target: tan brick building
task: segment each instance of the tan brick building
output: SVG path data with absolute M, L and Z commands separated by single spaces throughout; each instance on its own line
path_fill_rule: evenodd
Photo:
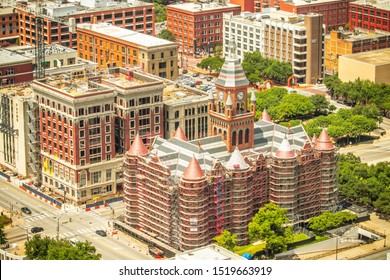
M 333 74 L 338 72 L 339 56 L 363 52 L 380 49 L 389 48 L 390 46 L 390 33 L 388 32 L 378 30 L 372 31 L 357 28 L 352 31 L 331 31 L 330 35 L 326 36 L 325 43 L 325 67 L 328 74 Z
M 99 68 L 112 67 L 139 67 L 142 71 L 162 77 L 175 80 L 178 76 L 178 68 L 177 43 L 154 37 L 104 23 L 97 24 L 80 24 L 77 26 L 78 32 L 77 42 L 78 42 L 78 56 L 98 63 Z
M 145 34 L 154 35 L 155 30 L 154 19 L 154 8 L 153 4 L 140 1 L 135 1 L 131 3 L 109 1 L 105 0 L 83 0 L 80 4 L 72 3 L 63 3 L 60 5 L 53 1 L 45 1 L 45 6 L 41 14 L 44 24 L 44 38 L 45 44 L 57 43 L 66 47 L 76 48 L 76 24 L 82 23 L 103 22 L 112 23 L 110 24 Z M 35 45 L 35 33 L 36 27 L 35 23 L 36 19 L 37 8 L 35 3 L 28 3 L 24 1 L 18 4 L 16 8 L 19 15 L 19 23 L 20 45 Z

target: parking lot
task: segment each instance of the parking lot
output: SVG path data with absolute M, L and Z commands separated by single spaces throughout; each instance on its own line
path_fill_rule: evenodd
M 202 74 L 200 74 L 196 72 L 186 72 L 186 74 L 181 75 L 177 82 L 178 86 L 187 86 L 196 88 L 205 92 L 205 93 L 209 91 L 215 93 L 216 89 L 214 84 L 215 80 L 214 77 L 208 75 Z

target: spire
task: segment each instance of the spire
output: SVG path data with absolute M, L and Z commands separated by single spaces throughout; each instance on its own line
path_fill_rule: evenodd
M 237 146 L 236 147 L 231 156 L 229 160 L 226 164 L 226 168 L 233 170 L 238 169 L 244 169 L 248 167 L 248 165 L 245 161 L 242 155 Z
M 286 136 L 285 137 L 279 147 L 275 155 L 275 157 L 285 159 L 294 158 L 296 155 L 289 142 Z
M 228 57 L 231 58 L 235 58 L 235 54 L 236 48 L 235 39 L 233 35 L 232 37 L 229 41 L 228 48 Z
M 269 115 L 268 114 L 268 113 L 265 108 L 264 108 L 261 118 L 263 120 L 269 122 L 273 122 Z
M 184 172 L 182 176 L 184 179 L 189 180 L 198 180 L 204 177 L 204 173 L 201 168 L 195 156 L 194 155 L 188 166 Z
M 333 150 L 334 148 L 333 143 L 332 143 L 328 134 L 326 130 L 324 129 L 323 129 L 320 135 L 316 140 L 314 148 L 317 150 Z
M 312 142 L 313 144 L 316 143 L 317 139 L 315 132 L 313 135 Z
M 181 128 L 179 127 L 181 126 L 179 126 L 176 131 L 174 135 L 174 138 L 176 138 L 186 142 L 188 142 L 188 140 L 185 134 Z
M 226 102 L 226 106 L 232 106 L 233 104 L 231 99 L 230 92 L 229 92 Z
M 252 87 L 251 98 L 250 100 L 253 102 L 256 102 L 256 96 L 253 88 Z
M 210 89 L 208 92 L 208 100 L 214 100 L 214 95 Z
M 128 149 L 128 154 L 135 156 L 143 156 L 147 154 L 148 154 L 149 151 L 148 150 L 144 144 L 138 133 L 137 133 L 131 146 L 129 150 Z

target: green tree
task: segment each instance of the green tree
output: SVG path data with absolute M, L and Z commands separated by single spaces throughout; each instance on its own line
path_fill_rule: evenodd
M 324 95 L 319 94 L 315 94 L 309 97 L 309 98 L 311 102 L 312 102 L 315 107 L 315 109 L 318 113 L 319 112 L 329 109 L 330 104 L 329 102 Z
M 166 6 L 162 4 L 160 4 L 156 2 L 154 5 L 155 9 L 155 21 L 158 22 L 162 22 L 166 20 L 167 19 L 166 10 Z
M 248 228 L 248 235 L 251 242 L 258 240 L 262 240 L 266 242 L 266 248 L 273 254 L 281 252 L 286 250 L 288 243 L 292 242 L 293 238 L 293 232 L 291 228 L 286 226 L 289 221 L 287 217 L 287 212 L 288 211 L 273 203 L 267 203 L 264 207 L 260 208 L 257 214 L 253 217 L 252 222 L 249 223 Z
M 90 242 L 78 242 L 74 247 L 69 240 L 62 239 L 58 240 L 47 237 L 42 238 L 40 235 L 34 235 L 30 240 L 25 242 L 25 249 L 27 258 L 31 260 L 99 260 L 102 254 L 96 253 L 96 248 L 92 246 Z
M 221 45 L 217 45 L 214 50 L 214 54 L 213 55 L 218 58 L 222 58 L 223 52 L 223 47 Z
M 160 33 L 156 36 L 159 38 L 164 39 L 170 41 L 175 41 L 176 37 L 170 30 L 166 29 L 162 29 Z
M 313 231 L 317 233 L 321 233 L 327 230 L 333 229 L 345 224 L 353 221 L 357 219 L 357 215 L 349 212 L 343 211 L 335 213 L 327 212 L 322 213 L 318 216 L 314 217 L 309 220 L 309 228 Z
M 237 235 L 235 234 L 231 234 L 229 231 L 225 230 L 222 233 L 214 238 L 217 244 L 231 251 L 233 250 L 236 245 L 237 239 Z
M 213 57 L 214 56 L 203 59 L 201 62 L 199 62 L 196 66 L 202 69 L 209 70 L 210 72 L 215 71 L 215 72 L 219 72 L 224 62 L 224 60 L 223 58 Z
M 2 224 L 0 224 L 0 245 L 6 244 L 7 242 L 7 238 L 6 240 L 4 229 L 4 225 Z

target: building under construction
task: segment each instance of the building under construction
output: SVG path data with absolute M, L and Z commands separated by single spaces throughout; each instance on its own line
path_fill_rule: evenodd
M 188 250 L 207 245 L 213 242 L 213 238 L 224 230 L 229 230 L 232 234 L 236 234 L 239 246 L 248 243 L 248 224 L 260 207 L 269 202 L 273 202 L 286 209 L 291 223 L 298 223 L 323 212 L 335 210 L 338 155 L 325 129 L 317 139 L 309 139 L 302 125 L 289 128 L 273 123 L 265 110 L 260 121 L 253 123 L 253 118 L 256 111 L 256 98 L 253 92 L 250 98 L 250 105 L 247 109 L 248 94 L 246 89 L 248 84 L 239 61 L 231 50 L 216 81 L 217 99 L 211 93 L 208 100 L 209 126 L 209 136 L 189 141 L 180 126 L 173 137 L 167 140 L 157 137 L 149 148 L 145 146 L 140 137 L 136 137 L 126 155 L 124 165 L 124 185 L 126 209 L 125 219 L 126 223 L 180 250 Z M 235 48 L 233 42 L 229 48 Z

